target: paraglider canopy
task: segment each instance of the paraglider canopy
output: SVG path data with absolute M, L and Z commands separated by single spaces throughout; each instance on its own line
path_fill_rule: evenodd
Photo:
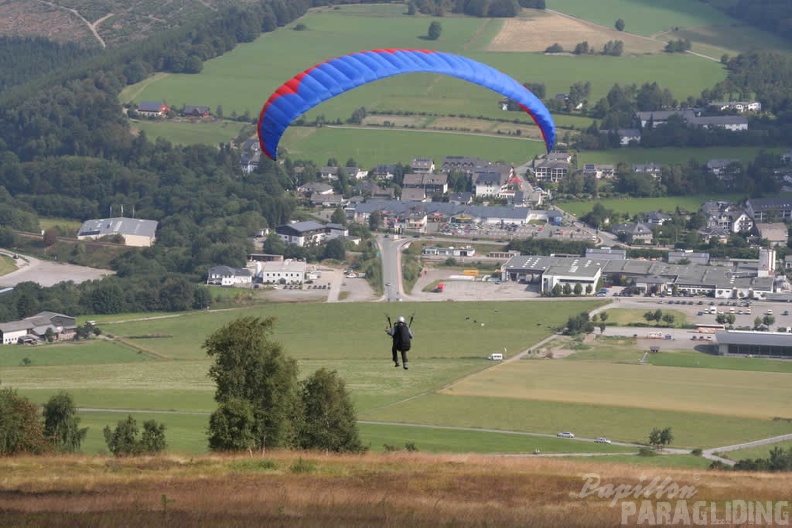
M 268 99 L 261 112 L 258 124 L 258 134 L 262 150 L 271 160 L 276 158 L 279 141 L 286 128 L 297 118 L 315 106 L 337 95 L 365 84 L 388 77 L 408 73 L 426 72 L 453 76 L 490 89 L 514 101 L 531 116 L 540 129 L 548 152 L 552 150 L 555 140 L 555 126 L 549 111 L 542 102 L 521 84 L 507 75 L 489 66 L 465 57 L 437 51 L 408 49 L 382 49 L 359 52 L 336 58 L 314 66 L 290 79 L 276 90 Z

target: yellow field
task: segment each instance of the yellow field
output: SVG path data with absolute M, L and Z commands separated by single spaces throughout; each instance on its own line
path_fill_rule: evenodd
M 604 363 L 585 361 L 526 360 L 506 364 L 475 374 L 444 390 L 443 394 L 564 402 L 690 412 L 756 418 L 792 417 L 792 375 L 781 373 L 699 369 Z
M 502 29 L 489 45 L 489 51 L 508 52 L 542 52 L 554 43 L 558 43 L 567 51 L 572 51 L 578 43 L 586 41 L 597 51 L 601 50 L 604 44 L 612 40 L 620 40 L 624 42 L 624 54 L 641 54 L 662 52 L 666 42 L 621 32 L 577 19 L 554 13 L 538 13 L 529 18 L 512 18 L 504 20 Z

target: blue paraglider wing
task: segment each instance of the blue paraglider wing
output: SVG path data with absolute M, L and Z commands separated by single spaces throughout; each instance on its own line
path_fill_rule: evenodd
M 272 159 L 276 158 L 278 144 L 283 133 L 294 120 L 313 107 L 337 95 L 370 82 L 400 74 L 421 72 L 443 74 L 459 78 L 490 89 L 516 102 L 531 116 L 541 131 L 548 152 L 552 150 L 555 140 L 555 126 L 549 111 L 541 101 L 517 81 L 505 74 L 487 65 L 458 55 L 428 50 L 396 49 L 384 49 L 359 52 L 336 58 L 317 65 L 297 75 L 278 88 L 268 99 L 261 112 L 258 124 L 259 139 L 263 152 Z

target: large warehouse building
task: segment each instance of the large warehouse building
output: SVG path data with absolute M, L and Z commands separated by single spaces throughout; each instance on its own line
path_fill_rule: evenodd
M 708 295 L 717 298 L 764 298 L 773 291 L 774 280 L 772 276 L 760 276 L 756 267 L 738 269 L 716 266 L 708 266 L 692 264 L 678 265 L 659 261 L 633 260 L 617 258 L 593 258 L 585 257 L 520 255 L 509 259 L 501 268 L 501 280 L 506 281 L 517 281 L 542 284 L 542 292 L 549 292 L 557 284 L 580 283 L 583 288 L 609 276 L 620 276 L 631 280 L 637 288 L 648 293 L 669 293 L 675 288 L 680 292 L 692 295 Z
M 792 358 L 792 333 L 774 332 L 733 331 L 721 330 L 716 332 L 718 355 L 761 356 L 765 357 Z

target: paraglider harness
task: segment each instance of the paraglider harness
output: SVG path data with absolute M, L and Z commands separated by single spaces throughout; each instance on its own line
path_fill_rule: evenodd
M 406 352 L 410 350 L 411 346 L 410 328 L 412 325 L 414 318 L 414 313 L 410 317 L 409 323 L 397 322 L 395 328 L 392 322 L 390 316 L 386 314 L 388 324 L 392 331 L 392 334 L 396 348 L 399 352 Z

